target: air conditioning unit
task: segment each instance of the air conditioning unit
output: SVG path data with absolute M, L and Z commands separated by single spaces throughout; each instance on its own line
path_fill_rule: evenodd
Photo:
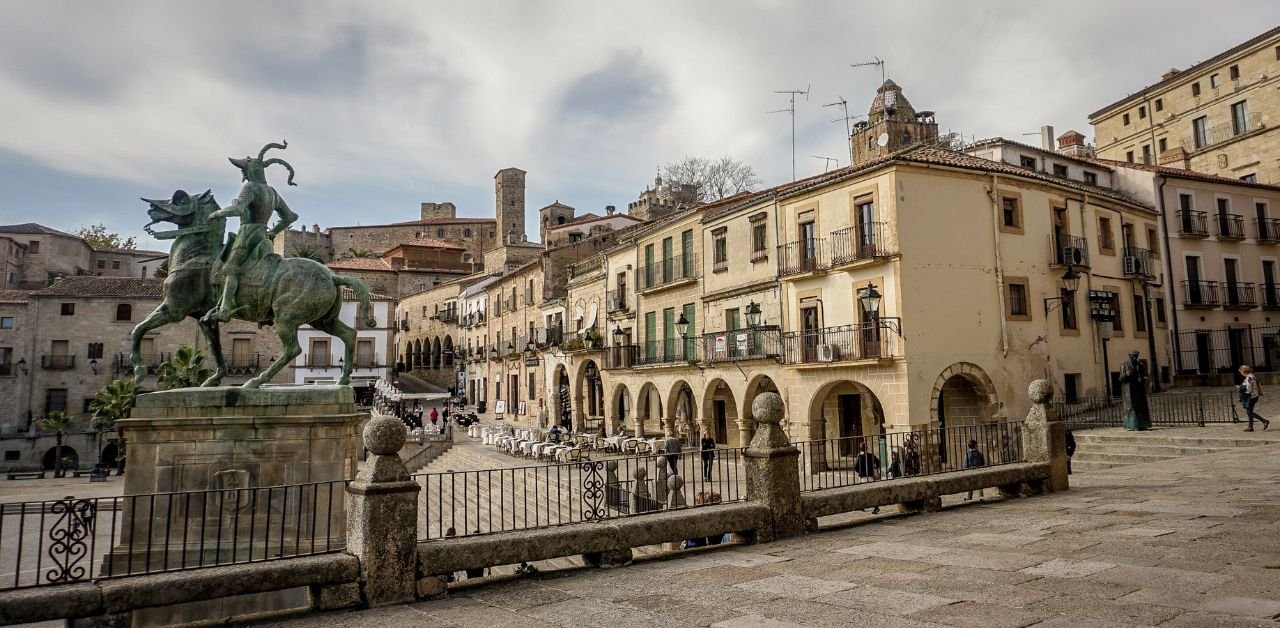
M 839 348 L 837 345 L 825 344 L 819 344 L 816 348 L 816 356 L 818 362 L 832 362 L 839 359 Z
M 1145 274 L 1144 272 L 1142 261 L 1138 258 L 1134 256 L 1127 256 L 1123 258 L 1124 274 L 1129 275 L 1134 275 Z
M 1084 249 L 1080 247 L 1068 246 L 1063 247 L 1063 262 L 1074 265 L 1081 266 L 1085 264 L 1085 256 Z

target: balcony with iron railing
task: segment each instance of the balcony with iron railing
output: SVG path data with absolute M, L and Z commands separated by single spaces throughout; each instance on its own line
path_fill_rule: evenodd
M 239 354 L 233 353 L 226 359 L 227 363 L 229 374 L 236 375 L 256 373 L 261 370 L 261 355 L 257 353 L 247 353 Z
M 41 355 L 41 368 L 48 370 L 69 370 L 75 368 L 75 355 Z
M 1089 253 L 1086 238 L 1064 234 L 1056 236 L 1050 235 L 1049 240 L 1051 257 L 1049 265 L 1060 266 L 1072 265 L 1085 267 L 1089 266 Z
M 779 245 L 778 276 L 784 277 L 825 270 L 829 267 L 830 261 L 826 239 L 821 238 L 812 238 Z
M 621 289 L 608 290 L 606 297 L 606 314 L 624 313 L 629 311 L 628 292 L 625 288 Z
M 1125 276 L 1147 277 L 1154 276 L 1156 267 L 1150 250 L 1142 248 L 1130 247 L 1123 248 L 1123 272 Z
M 1275 243 L 1280 242 L 1280 219 L 1270 218 L 1255 218 L 1255 223 L 1257 231 L 1257 241 L 1260 243 Z
M 354 367 L 364 369 L 378 368 L 386 366 L 375 353 L 362 353 L 357 351 L 354 357 Z
M 647 291 L 691 281 L 698 277 L 697 255 L 677 255 L 672 257 L 663 259 L 641 267 L 636 272 L 636 279 L 637 291 Z
M 303 356 L 303 362 L 305 367 L 310 368 L 329 368 L 335 365 L 331 355 L 327 353 L 309 353 Z
M 606 370 L 614 370 L 631 368 L 637 364 L 640 353 L 640 349 L 639 345 L 633 344 L 624 344 L 610 347 L 605 349 L 603 353 L 603 368 Z
M 1280 284 L 1276 283 L 1264 283 L 1259 285 L 1262 292 L 1262 307 L 1265 309 L 1280 309 Z
M 1221 305 L 1221 300 L 1218 283 L 1213 281 L 1195 280 L 1183 280 L 1182 284 L 1184 301 L 1184 306 L 1190 308 L 1213 308 Z
M 702 335 L 702 349 L 703 361 L 710 363 L 733 361 L 777 358 L 782 355 L 781 331 L 777 326 L 757 327 L 759 328 L 706 333 Z
M 1207 218 L 1207 213 L 1202 211 L 1188 210 L 1179 210 L 1177 213 L 1178 227 L 1178 233 L 1183 236 L 1202 237 L 1208 237 Z
M 784 359 L 785 364 L 803 365 L 891 358 L 898 356 L 900 333 L 900 319 L 896 317 L 879 318 L 874 322 L 861 324 L 786 333 L 782 335 Z
M 1243 240 L 1245 237 L 1243 216 L 1236 214 L 1218 213 L 1214 215 L 1217 229 L 1217 237 L 1220 239 Z
M 1191 153 L 1207 149 L 1259 129 L 1263 128 L 1260 112 L 1253 112 L 1245 115 L 1244 117 L 1205 128 L 1203 133 L 1197 135 L 1193 130 L 1193 135 L 1181 141 L 1181 146 L 1186 152 Z
M 439 321 L 443 323 L 455 323 L 458 319 L 458 314 L 456 309 L 445 309 L 440 312 L 438 316 Z
M 1240 282 L 1230 283 L 1225 281 L 1222 285 L 1224 296 L 1223 307 L 1226 309 L 1250 309 L 1258 306 L 1254 283 Z
M 696 340 L 691 337 L 651 341 L 647 341 L 639 345 L 640 352 L 634 365 L 641 366 L 669 364 L 685 364 L 697 361 Z
M 888 257 L 893 253 L 887 245 L 887 222 L 877 222 L 843 228 L 832 232 L 830 240 L 831 265 L 834 266 L 861 261 Z

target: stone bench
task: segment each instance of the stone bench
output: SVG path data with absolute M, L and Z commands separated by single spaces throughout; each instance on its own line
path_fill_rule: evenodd
M 11 470 L 6 473 L 6 480 L 45 479 L 45 471 L 17 471 Z

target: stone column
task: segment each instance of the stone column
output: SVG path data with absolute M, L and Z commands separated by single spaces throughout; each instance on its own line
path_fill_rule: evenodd
M 756 432 L 744 455 L 746 463 L 747 500 L 764 502 L 771 511 L 772 529 L 757 531 L 757 541 L 766 541 L 800 535 L 806 530 L 806 521 L 801 506 L 798 462 L 799 450 L 793 446 L 779 425 L 783 417 L 784 407 L 781 397 L 774 393 L 762 393 L 753 400 L 752 412 L 757 424 Z
M 355 478 L 347 487 L 347 551 L 360 559 L 361 577 L 361 596 L 366 606 L 373 607 L 414 601 L 416 595 L 417 561 L 417 505 L 420 486 L 411 479 L 398 453 L 405 442 L 405 430 L 402 423 L 390 417 L 377 417 L 369 421 L 364 431 L 364 443 L 370 454 Z M 439 587 L 434 586 L 424 594 L 440 593 Z
M 1052 405 L 1053 393 L 1052 385 L 1048 381 L 1042 379 L 1031 382 L 1028 393 L 1033 404 L 1024 422 L 1022 433 L 1023 450 L 1026 463 L 1049 463 L 1051 468 L 1050 476 L 1043 489 L 1050 492 L 1069 490 L 1069 483 L 1067 469 L 1068 459 L 1066 453 L 1065 424 L 1058 419 L 1055 409 Z

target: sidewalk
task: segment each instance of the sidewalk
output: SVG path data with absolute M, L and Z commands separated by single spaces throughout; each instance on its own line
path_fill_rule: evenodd
M 1274 444 L 1072 476 L 1073 491 L 1044 497 L 956 506 L 934 514 L 886 517 L 777 543 L 697 551 L 611 570 L 573 570 L 454 590 L 449 599 L 381 609 L 299 618 L 282 624 L 297 627 L 456 625 L 461 626 L 664 626 L 863 626 L 890 627 L 952 626 L 993 628 L 1027 626 L 1273 626 L 1280 609 L 1280 511 L 1280 446 Z M 1235 433 L 1239 426 L 1219 426 L 1205 431 Z

